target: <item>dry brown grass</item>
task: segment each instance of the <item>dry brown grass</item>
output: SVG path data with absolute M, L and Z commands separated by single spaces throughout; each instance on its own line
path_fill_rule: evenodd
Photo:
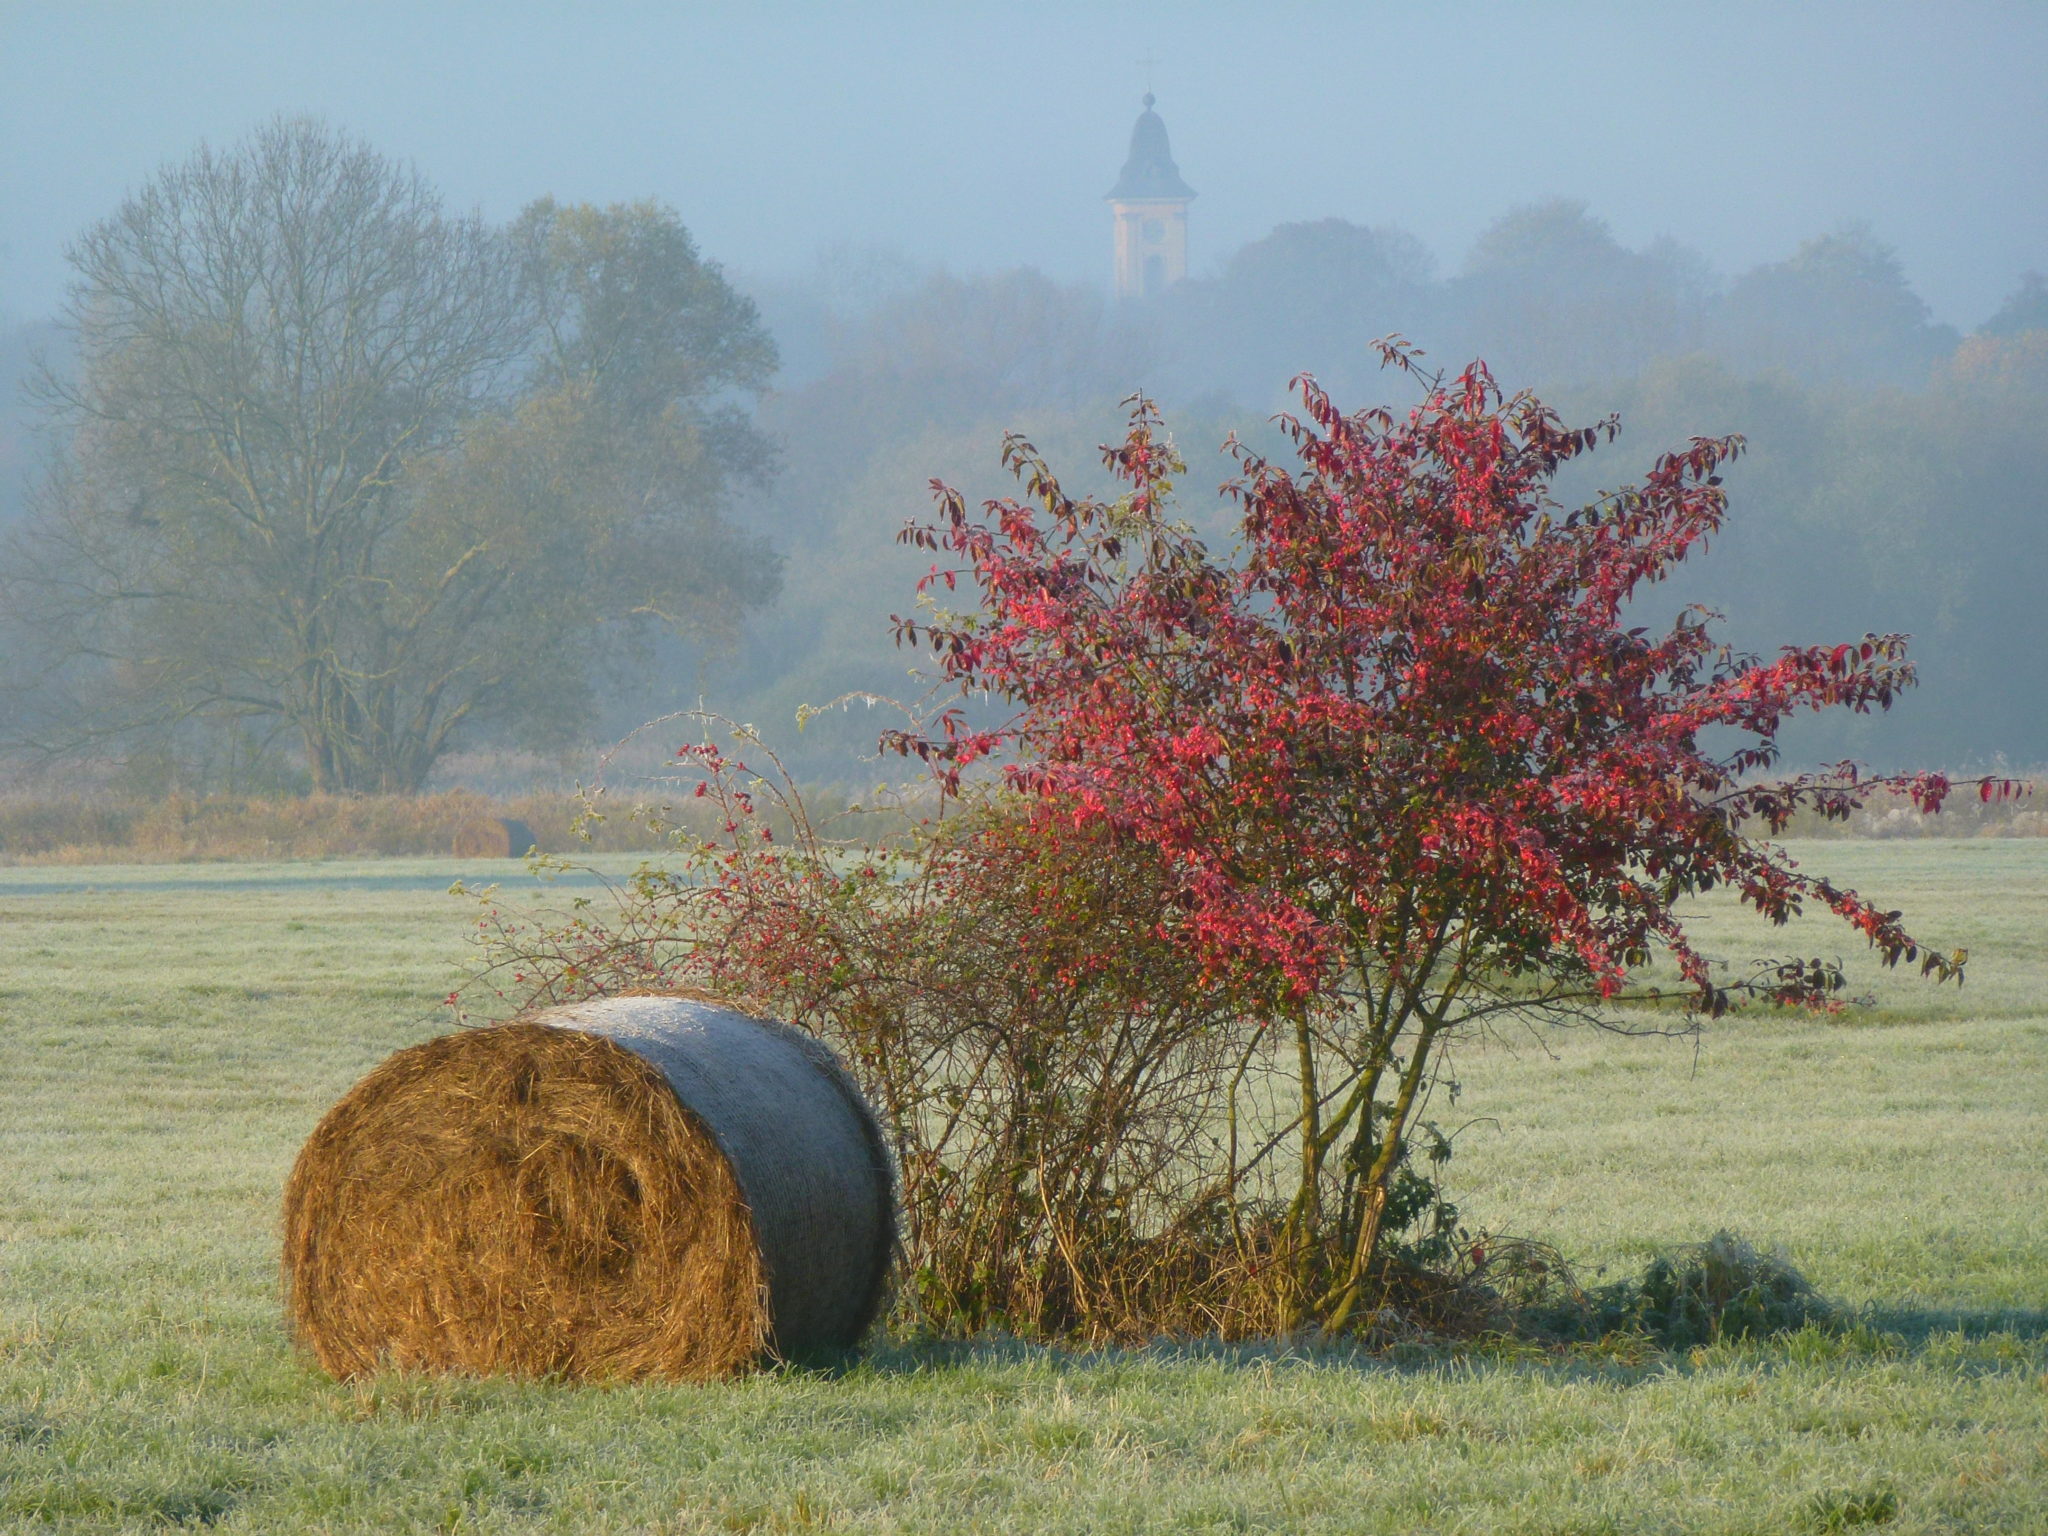
M 291 860 L 338 857 L 521 857 L 532 843 L 547 853 L 642 852 L 673 847 L 673 833 L 710 835 L 717 827 L 717 811 L 669 784 L 582 796 L 566 792 L 491 797 L 466 789 L 419 795 L 270 797 L 170 795 L 146 801 L 103 792 L 68 794 L 24 790 L 0 791 L 0 866 Z M 828 787 L 813 796 L 825 818 L 847 815 L 847 797 Z M 861 818 L 872 836 L 883 837 L 910 817 L 870 812 Z M 765 817 L 778 836 L 788 832 L 787 816 Z
M 0 795 L 0 864 L 88 864 L 447 855 L 467 828 L 510 822 L 546 851 L 639 851 L 662 846 L 662 839 L 641 820 L 616 814 L 590 826 L 590 842 L 578 836 L 582 802 L 567 793 L 495 799 L 459 790 L 419 796 L 194 797 L 177 794 L 153 801 L 21 793 Z M 526 853 L 516 834 L 501 839 L 512 858 Z M 471 851 L 471 856 L 491 856 L 487 848 Z
M 1831 839 L 1852 838 L 2019 838 L 2048 836 L 2048 780 L 2015 775 L 2013 780 L 2026 786 L 2027 792 L 2015 797 L 1984 800 L 1971 788 L 1956 792 L 1938 815 L 1923 815 L 1906 796 L 1883 791 L 1845 821 L 1833 822 L 1807 811 L 1794 818 L 1785 836 Z

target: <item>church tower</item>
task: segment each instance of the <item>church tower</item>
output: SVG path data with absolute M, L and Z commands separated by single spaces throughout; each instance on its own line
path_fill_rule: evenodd
M 1182 179 L 1171 154 L 1165 124 L 1153 109 L 1155 98 L 1148 92 L 1131 134 L 1129 155 L 1116 185 L 1107 195 L 1114 217 L 1115 292 L 1119 299 L 1151 298 L 1187 276 L 1187 205 L 1196 194 Z

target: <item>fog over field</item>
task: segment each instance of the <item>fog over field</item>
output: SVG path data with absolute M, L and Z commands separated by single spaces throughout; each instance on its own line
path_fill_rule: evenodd
M 1394 5 L 1390 4 L 834 5 L 257 4 L 10 3 L 0 8 L 4 227 L 0 307 L 33 319 L 62 298 L 61 246 L 164 161 L 201 139 L 231 140 L 274 111 L 319 113 L 422 165 L 453 202 L 504 219 L 541 192 L 598 203 L 654 195 L 673 203 L 710 254 L 749 274 L 802 274 L 820 247 L 881 245 L 960 272 L 1033 266 L 1064 282 L 1106 279 L 1105 191 L 1148 79 L 1200 200 L 1197 270 L 1212 270 L 1279 223 L 1330 216 L 1408 229 L 1453 264 L 1508 207 L 1553 196 L 1584 198 L 1630 247 L 1670 236 L 1729 274 L 1784 257 L 1801 241 L 1849 220 L 1868 220 L 1941 320 L 1968 330 L 1992 313 L 2020 271 L 2048 260 L 2048 131 L 2037 89 L 2048 54 L 2048 17 L 2032 4 Z
M 1243 1532 L 2048 1532 L 2048 64 L 2048 0 L 693 0 L 0 0 L 0 1530 Z
M 927 563 L 892 542 L 935 476 L 993 496 L 1002 432 L 1020 429 L 1086 486 L 1134 388 L 1157 396 L 1188 460 L 1184 515 L 1227 547 L 1216 445 L 1232 432 L 1270 452 L 1292 374 L 1312 370 L 1347 408 L 1408 401 L 1414 386 L 1381 371 L 1370 343 L 1397 332 L 1452 369 L 1483 356 L 1508 388 L 1535 387 L 1577 421 L 1620 411 L 1625 433 L 1569 490 L 1609 486 L 1695 434 L 1744 433 L 1722 538 L 1644 608 L 1648 622 L 1691 600 L 1725 611 L 1731 640 L 1754 648 L 1910 630 L 1923 682 L 1890 716 L 1815 726 L 1793 752 L 1932 766 L 2048 762 L 2041 591 L 2048 583 L 2048 108 L 2048 10 L 2034 4 L 737 6 L 0 4 L 0 742 L 12 775 L 81 763 L 140 787 L 394 787 L 560 776 L 643 719 L 700 701 L 763 725 L 807 777 L 861 779 L 877 719 L 864 710 L 795 728 L 796 710 L 854 689 L 916 693 L 888 629 Z M 465 573 L 477 585 L 433 623 L 523 665 L 370 766 L 320 759 L 276 646 L 234 654 L 263 602 L 252 584 L 164 574 L 203 547 L 204 468 L 172 470 L 164 350 L 142 355 L 118 283 L 139 268 L 137 210 L 206 144 L 222 158 L 292 124 L 417 172 L 433 216 L 476 213 L 477 261 L 505 260 L 505 315 L 382 494 L 411 545 L 364 536 L 385 557 Z M 628 246 L 671 311 L 604 309 Z M 1136 193 L 1130 265 L 1114 265 L 1111 186 Z M 536 468 L 581 458 L 577 495 L 545 502 Z M 417 713 L 433 684 L 403 681 L 389 709 Z M 638 347 L 630 388 L 600 335 Z M 28 395 L 41 356 L 59 397 Z

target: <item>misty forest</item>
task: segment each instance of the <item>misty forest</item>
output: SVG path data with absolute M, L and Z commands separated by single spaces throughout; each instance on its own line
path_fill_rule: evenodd
M 828 247 L 805 274 L 749 284 L 658 200 L 599 206 L 544 191 L 502 227 L 453 209 L 400 145 L 373 145 L 319 120 L 279 119 L 236 144 L 194 147 L 74 239 L 67 311 L 0 336 L 0 511 L 6 591 L 0 731 L 12 772 L 141 791 L 408 791 L 463 782 L 494 791 L 573 779 L 596 749 L 647 720 L 701 703 L 767 729 L 809 781 L 871 779 L 875 716 L 797 713 L 859 692 L 915 703 L 926 687 L 890 630 L 924 567 L 894 539 L 940 478 L 978 498 L 1002 491 L 1001 434 L 1020 430 L 1056 463 L 1090 465 L 1136 390 L 1158 402 L 1188 467 L 1182 513 L 1226 545 L 1224 439 L 1267 446 L 1303 372 L 1348 410 L 1403 401 L 1373 344 L 1402 337 L 1448 374 L 1481 357 L 1508 389 L 1533 388 L 1581 425 L 1619 414 L 1619 443 L 1574 471 L 1566 495 L 1620 484 L 1671 439 L 1741 433 L 1728 527 L 1655 602 L 1715 608 L 1738 646 L 1819 634 L 1910 633 L 1922 687 L 1893 713 L 1793 728 L 1802 754 L 1956 768 L 2048 758 L 2048 683 L 2027 660 L 2040 648 L 2048 289 L 2039 273 L 2013 273 L 2009 298 L 1966 333 L 1933 320 L 1892 250 L 1866 227 L 1823 228 L 1772 263 L 1728 274 L 1668 238 L 1630 250 L 1592 207 L 1565 199 L 1505 208 L 1467 252 L 1438 253 L 1404 230 L 1332 216 L 1287 223 L 1182 279 L 1118 296 L 1023 267 L 959 274 L 890 249 Z

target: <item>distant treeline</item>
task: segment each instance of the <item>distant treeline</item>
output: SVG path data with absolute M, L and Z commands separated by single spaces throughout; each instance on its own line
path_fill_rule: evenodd
M 1721 541 L 1655 597 L 1649 624 L 1694 601 L 1722 611 L 1731 643 L 1768 652 L 1781 644 L 1910 631 L 1923 685 L 1888 716 L 1829 722 L 1788 739 L 1788 758 L 1855 756 L 1890 766 L 2048 762 L 2048 620 L 2036 595 L 2048 586 L 2048 288 L 2033 274 L 1971 335 L 1934 322 L 1888 250 L 1862 229 L 1820 236 L 1782 261 L 1722 283 L 1699 256 L 1667 243 L 1631 252 L 1579 204 L 1551 203 L 1509 214 L 1481 239 L 1463 269 L 1443 277 L 1413 237 L 1333 220 L 1284 226 L 1154 303 L 1118 305 L 1025 269 L 976 278 L 916 274 L 906 263 L 843 253 L 807 284 L 760 287 L 762 312 L 804 378 L 763 401 L 759 420 L 782 447 L 780 473 L 757 510 L 789 557 L 782 598 L 756 619 L 735 656 L 697 660 L 701 687 L 765 728 L 789 723 L 799 707 L 860 689 L 915 696 L 914 657 L 893 647 L 886 615 L 913 611 L 915 581 L 930 563 L 892 541 L 903 520 L 926 509 L 934 476 L 979 499 L 1015 490 L 995 462 L 1003 431 L 1019 429 L 1077 482 L 1122 419 L 1115 402 L 1140 386 L 1160 400 L 1188 465 L 1182 513 L 1221 546 L 1232 538 L 1224 505 L 1211 494 L 1232 468 L 1215 450 L 1231 432 L 1266 453 L 1282 451 L 1269 417 L 1289 405 L 1288 379 L 1312 371 L 1345 406 L 1403 405 L 1405 381 L 1379 371 L 1373 340 L 1400 333 L 1450 371 L 1483 356 L 1508 388 L 1532 387 L 1583 425 L 1620 413 L 1621 440 L 1591 457 L 1577 495 L 1619 484 L 1694 435 L 1745 434 L 1749 452 L 1729 473 L 1730 517 Z M 860 708 L 783 733 L 806 772 L 824 775 L 874 741 L 874 717 Z
M 1781 260 L 1724 280 L 1697 254 L 1667 241 L 1631 251 L 1584 205 L 1553 201 L 1508 213 L 1447 273 L 1413 236 L 1332 219 L 1285 225 L 1150 304 L 1120 304 L 1028 269 L 961 278 L 881 252 L 833 251 L 806 277 L 734 282 L 753 299 L 785 365 L 775 385 L 743 414 L 774 456 L 766 479 L 716 487 L 703 514 L 781 557 L 781 588 L 728 635 L 663 633 L 603 657 L 600 707 L 584 727 L 601 739 L 698 702 L 759 726 L 804 779 L 858 784 L 902 770 L 868 760 L 883 718 L 863 701 L 797 724 L 800 709 L 852 694 L 918 699 L 917 656 L 894 647 L 889 617 L 915 611 L 915 582 L 931 562 L 894 542 L 903 520 L 925 512 L 935 476 L 980 499 L 1012 490 L 995 461 L 1004 431 L 1022 431 L 1078 485 L 1122 420 L 1117 402 L 1139 388 L 1158 398 L 1188 464 L 1182 514 L 1220 546 L 1232 536 L 1215 487 L 1232 469 L 1214 450 L 1231 434 L 1263 452 L 1281 449 L 1270 415 L 1287 407 L 1289 378 L 1312 371 L 1345 407 L 1406 404 L 1407 381 L 1379 371 L 1371 342 L 1399 333 L 1449 371 L 1482 356 L 1508 388 L 1533 387 L 1583 425 L 1619 412 L 1624 435 L 1593 458 L 1581 495 L 1620 483 L 1693 435 L 1744 434 L 1750 449 L 1730 474 L 1731 515 L 1722 539 L 1644 613 L 1649 624 L 1694 601 L 1724 612 L 1728 639 L 1742 649 L 1910 631 L 1923 685 L 1889 716 L 1822 724 L 1786 743 L 1791 760 L 1853 756 L 1884 766 L 2048 763 L 2048 626 L 2040 596 L 2048 585 L 2048 284 L 2017 274 L 2010 298 L 1969 335 L 1934 320 L 1886 246 L 1859 227 L 1819 235 Z M 229 781 L 281 790 L 303 781 L 286 746 L 261 770 L 233 767 L 249 724 L 192 718 L 137 745 L 166 767 L 156 780 L 197 790 Z M 36 459 L 16 390 L 29 340 L 63 340 L 41 325 L 0 337 L 0 519 L 16 519 Z M 481 722 L 460 748 L 529 747 L 512 725 Z

